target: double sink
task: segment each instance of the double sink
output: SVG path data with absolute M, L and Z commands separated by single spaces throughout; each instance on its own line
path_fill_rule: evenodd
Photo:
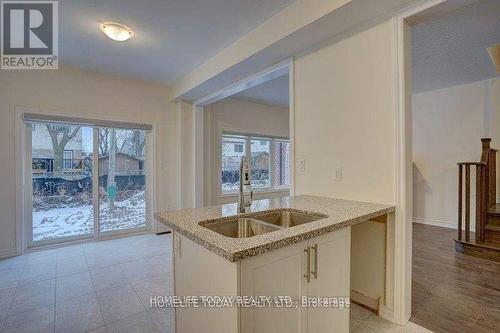
M 264 234 L 271 232 L 304 224 L 319 220 L 327 217 L 326 215 L 314 213 L 308 213 L 290 209 L 281 209 L 266 212 L 262 212 L 242 217 L 223 218 L 223 219 L 200 223 L 200 225 L 224 236 L 234 238 L 246 238 Z

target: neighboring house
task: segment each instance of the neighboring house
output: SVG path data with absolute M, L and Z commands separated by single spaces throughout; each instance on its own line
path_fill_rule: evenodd
M 52 141 L 49 132 L 44 124 L 32 124 L 32 168 L 34 173 L 52 172 L 54 169 L 54 153 Z M 66 144 L 63 154 L 63 169 L 68 170 L 80 170 L 84 169 L 84 157 L 82 143 L 82 131 L 80 129 L 74 138 Z
M 245 155 L 245 145 L 241 139 L 234 138 L 234 142 L 226 139 L 223 146 L 223 153 L 224 159 L 222 162 L 222 170 L 234 170 L 239 168 L 241 156 Z M 252 157 L 250 161 L 253 169 L 269 169 L 269 154 L 270 156 L 269 147 L 269 141 L 265 140 L 256 140 L 254 144 L 251 147 L 251 153 Z
M 143 175 L 144 165 L 144 160 L 139 158 L 134 157 L 123 153 L 116 153 L 115 158 L 115 175 L 118 176 Z M 109 165 L 109 156 L 103 156 L 99 158 L 99 176 L 103 176 L 108 175 Z

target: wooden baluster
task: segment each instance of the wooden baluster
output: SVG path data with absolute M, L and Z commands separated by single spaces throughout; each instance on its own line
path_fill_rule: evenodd
M 481 162 L 485 164 L 486 166 L 485 175 L 484 173 L 485 179 L 485 184 L 484 193 L 487 207 L 485 207 L 485 209 L 489 208 L 490 204 L 490 199 L 491 201 L 490 194 L 490 152 L 491 138 L 483 138 L 481 139 L 482 143 L 482 147 Z
M 482 229 L 483 225 L 482 218 L 482 210 L 483 212 L 482 204 L 483 188 L 482 173 L 483 165 L 476 165 L 476 215 L 475 213 L 476 219 L 475 236 L 476 242 L 480 242 L 481 240 Z
M 490 149 L 490 153 L 489 155 L 490 159 L 489 164 L 489 172 L 490 170 L 489 177 L 489 207 L 485 207 L 486 209 L 491 207 L 495 205 L 496 203 L 496 150 L 492 149 Z
M 462 207 L 463 195 L 462 191 L 463 173 L 463 169 L 462 165 L 458 165 L 459 170 L 459 174 L 458 179 L 459 177 L 458 186 L 458 240 L 462 241 L 462 218 L 463 220 L 462 213 Z
M 470 164 L 465 165 L 465 172 L 466 170 L 465 177 L 465 241 L 468 242 L 470 241 Z
M 482 182 L 483 186 L 482 190 L 482 194 L 481 201 L 482 199 L 481 208 L 482 212 L 481 213 L 482 221 L 481 219 L 482 225 L 482 227 L 480 231 L 481 234 L 480 241 L 483 242 L 485 241 L 485 231 L 484 227 L 486 223 L 487 219 L 487 215 L 486 212 L 488 205 L 487 201 L 488 199 L 488 195 L 486 194 L 487 184 L 487 182 L 486 184 L 488 178 L 486 173 L 488 169 L 486 165 L 482 165 Z

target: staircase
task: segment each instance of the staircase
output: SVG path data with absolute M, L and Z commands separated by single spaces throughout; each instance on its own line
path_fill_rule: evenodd
M 486 211 L 486 216 L 487 216 L 485 228 L 485 242 L 490 243 L 500 244 L 500 204 L 496 204 Z
M 477 162 L 457 162 L 459 171 L 458 200 L 458 237 L 455 241 L 455 246 L 456 252 L 475 256 L 500 262 L 500 204 L 496 204 L 496 156 L 497 150 L 491 148 L 491 138 L 482 138 L 482 148 L 481 161 Z M 476 181 L 475 192 L 475 209 L 474 214 L 476 223 L 475 230 L 471 231 L 470 223 L 471 217 L 471 172 Z

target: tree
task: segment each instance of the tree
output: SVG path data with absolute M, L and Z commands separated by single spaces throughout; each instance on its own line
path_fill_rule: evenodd
M 134 153 L 136 157 L 140 157 L 144 156 L 144 150 L 146 142 L 146 139 L 144 131 L 138 130 L 132 130 L 132 140 L 134 149 Z
M 64 151 L 66 144 L 76 136 L 80 130 L 80 127 L 74 127 L 62 125 L 53 124 L 45 124 L 46 127 L 51 139 L 53 147 L 54 156 L 53 171 L 60 171 L 63 167 L 63 157 Z
M 109 138 L 110 140 L 109 133 L 109 128 L 100 128 L 98 132 L 99 134 L 99 150 L 100 156 L 107 156 L 109 152 Z
M 107 184 L 108 188 L 108 198 L 109 210 L 113 210 L 115 206 L 114 203 L 114 197 L 110 195 L 109 190 L 110 187 L 114 187 L 116 192 L 115 173 L 115 168 L 116 164 L 115 159 L 117 146 L 116 133 L 115 129 L 110 129 L 110 145 L 108 163 L 109 161 L 108 170 Z

